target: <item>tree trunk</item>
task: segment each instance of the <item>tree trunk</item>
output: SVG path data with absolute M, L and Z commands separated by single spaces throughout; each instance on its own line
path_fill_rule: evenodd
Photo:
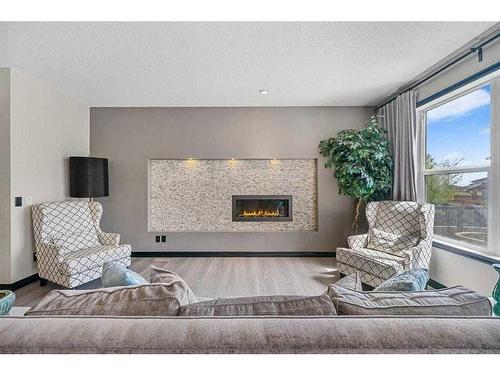
M 362 199 L 360 198 L 356 198 L 355 212 L 354 223 L 353 221 L 352 229 L 354 230 L 354 234 L 357 234 L 358 232 L 358 224 L 360 211 L 360 207 L 362 202 Z

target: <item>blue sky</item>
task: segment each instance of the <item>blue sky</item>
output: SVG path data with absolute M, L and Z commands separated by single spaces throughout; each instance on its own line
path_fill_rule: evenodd
M 427 112 L 427 153 L 433 156 L 437 162 L 441 162 L 446 160 L 451 161 L 463 159 L 459 166 L 478 165 L 489 165 L 487 158 L 490 156 L 490 115 L 491 89 L 488 85 Z M 476 178 L 484 177 L 485 174 L 464 176 L 461 185 Z

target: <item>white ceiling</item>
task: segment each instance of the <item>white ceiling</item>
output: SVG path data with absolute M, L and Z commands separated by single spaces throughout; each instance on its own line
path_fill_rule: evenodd
M 111 106 L 289 106 L 372 105 L 491 26 L 494 22 L 393 22 L 259 23 L 177 23 L 0 23 L 0 66 L 18 68 L 51 83 L 65 93 L 76 97 L 92 107 Z M 271 91 L 268 95 L 259 95 L 259 88 Z

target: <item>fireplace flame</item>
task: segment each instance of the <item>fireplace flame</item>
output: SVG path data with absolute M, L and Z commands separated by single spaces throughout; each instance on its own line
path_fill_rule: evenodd
M 250 211 L 244 210 L 243 211 L 240 215 L 240 216 L 245 217 L 276 217 L 281 216 L 279 210 L 277 209 L 273 209 L 275 210 L 254 210 Z

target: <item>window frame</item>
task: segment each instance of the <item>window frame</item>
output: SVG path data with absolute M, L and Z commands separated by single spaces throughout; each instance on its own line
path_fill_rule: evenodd
M 499 167 L 500 145 L 498 126 L 498 121 L 500 117 L 500 71 L 494 72 L 417 108 L 418 140 L 417 146 L 418 154 L 417 177 L 417 198 L 419 202 L 427 202 L 425 180 L 430 175 L 486 172 L 488 177 L 488 240 L 486 248 L 481 246 L 472 244 L 438 235 L 434 235 L 435 241 L 439 244 L 466 252 L 492 255 L 496 256 L 500 255 L 500 248 L 493 248 L 500 240 L 500 172 Z M 481 88 L 489 84 L 491 88 L 490 119 L 490 165 L 472 165 L 455 168 L 426 169 L 427 139 L 427 112 Z

